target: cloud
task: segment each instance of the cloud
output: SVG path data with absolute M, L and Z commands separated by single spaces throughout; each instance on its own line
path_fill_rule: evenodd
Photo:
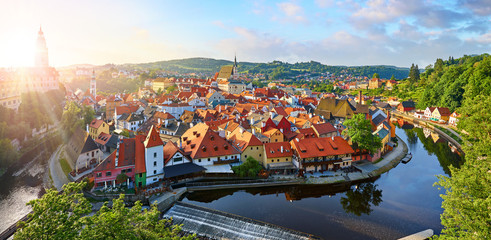
M 459 0 L 458 5 L 467 8 L 472 11 L 472 12 L 481 16 L 486 16 L 491 15 L 491 4 L 489 0 Z
M 466 13 L 462 13 L 455 11 L 449 10 L 442 6 L 421 0 L 408 1 L 390 0 L 368 0 L 365 5 L 359 5 L 354 10 L 350 18 L 353 25 L 359 29 L 363 29 L 371 25 L 396 22 L 404 18 L 412 17 L 422 26 L 428 28 L 444 28 L 453 27 L 465 20 L 470 19 L 470 15 Z
M 215 20 L 217 21 L 213 21 L 212 24 L 221 28 L 225 28 L 225 26 L 223 22 L 219 20 Z
M 307 41 L 294 41 L 249 29 L 238 27 L 234 28 L 235 38 L 224 39 L 215 44 L 215 49 L 225 55 L 237 51 L 241 61 L 249 61 L 260 62 L 278 60 L 292 62 L 313 60 L 332 65 L 375 65 L 379 64 L 409 67 L 413 62 L 421 66 L 425 66 L 434 62 L 436 58 L 445 58 L 449 56 L 459 57 L 465 54 L 489 52 L 489 44 L 491 40 L 491 33 L 485 34 L 476 39 L 464 40 L 456 37 L 455 31 L 444 31 L 431 35 L 415 30 L 413 25 L 406 22 L 400 22 L 400 28 L 391 35 L 379 33 L 366 36 L 360 36 L 344 30 L 336 32 L 322 39 Z
M 307 19 L 304 15 L 304 9 L 299 5 L 293 2 L 282 2 L 277 4 L 278 9 L 279 9 L 283 16 L 284 17 L 278 18 L 281 20 L 285 22 L 302 23 L 308 23 Z M 273 21 L 274 20 L 278 19 L 275 17 L 273 17 Z
M 334 0 L 315 0 L 315 2 L 319 7 L 324 8 L 330 7 L 334 4 Z

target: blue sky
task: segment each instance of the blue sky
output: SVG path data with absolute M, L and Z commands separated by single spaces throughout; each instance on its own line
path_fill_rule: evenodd
M 59 0 L 45 1 L 6 1 L 0 0 L 0 67 L 33 65 L 33 49 L 37 31 L 41 23 L 46 36 L 51 65 L 56 66 L 85 63 L 95 64 L 116 63 L 133 63 L 194 57 L 206 57 L 232 60 L 236 52 L 239 61 L 266 62 L 277 60 L 292 62 L 313 60 L 332 65 L 369 65 L 382 64 L 409 67 L 413 62 L 423 67 L 434 62 L 436 58 L 460 57 L 464 54 L 479 54 L 491 51 L 491 0 L 470 0 L 436 1 L 429 0 L 349 1 L 322 0 L 310 1 L 127 1 L 63 1 Z

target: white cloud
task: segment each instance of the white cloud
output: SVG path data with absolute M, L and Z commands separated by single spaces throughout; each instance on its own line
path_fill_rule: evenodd
M 302 23 L 308 23 L 308 21 L 304 14 L 304 9 L 299 5 L 293 2 L 282 2 L 277 4 L 278 9 L 279 9 L 283 16 L 282 18 L 273 17 L 273 20 L 279 19 L 285 22 Z

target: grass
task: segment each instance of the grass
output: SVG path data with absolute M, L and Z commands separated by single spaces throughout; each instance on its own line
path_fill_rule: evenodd
M 383 157 L 380 158 L 374 162 L 372 163 L 375 164 L 383 160 Z
M 69 164 L 68 163 L 66 158 L 62 157 L 61 159 L 60 157 L 60 164 L 62 169 L 65 174 L 65 175 L 69 176 L 68 175 L 72 170 Z

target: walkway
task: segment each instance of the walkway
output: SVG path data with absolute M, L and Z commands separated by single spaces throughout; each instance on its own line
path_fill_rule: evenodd
M 53 186 L 56 187 L 57 190 L 61 190 L 64 184 L 70 183 L 69 182 L 69 181 L 62 169 L 59 161 L 60 155 L 63 151 L 64 149 L 64 145 L 60 145 L 57 149 L 52 155 L 49 160 L 49 167 L 51 178 L 53 182 Z
M 399 115 L 401 115 L 408 118 L 415 119 L 421 122 L 424 122 L 429 124 L 433 124 L 446 129 L 453 133 L 455 135 L 462 140 L 463 140 L 459 133 L 456 132 L 453 128 L 446 124 L 435 123 L 435 122 L 424 120 L 426 119 L 416 118 L 414 116 L 408 115 L 404 113 L 402 113 L 398 111 L 394 112 Z

